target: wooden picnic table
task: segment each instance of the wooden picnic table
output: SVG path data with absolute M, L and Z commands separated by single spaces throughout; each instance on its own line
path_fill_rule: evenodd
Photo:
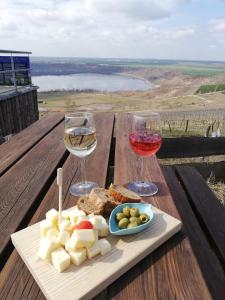
M 155 156 L 145 160 L 144 169 L 145 177 L 157 183 L 160 192 L 156 195 L 145 199 L 157 207 L 173 216 L 182 220 L 183 224 L 182 230 L 114 282 L 95 298 L 100 299 L 225 299 L 225 212 L 198 172 L 190 167 L 161 167 Z M 77 199 L 69 194 L 69 188 L 72 182 L 80 179 L 79 159 L 68 153 L 63 144 L 64 115 L 60 113 L 51 113 L 18 134 L 9 141 L 0 146 L 0 269 L 0 299 L 46 299 L 17 252 L 13 248 L 10 238 L 10 234 L 29 225 L 42 220 L 49 209 L 57 207 L 58 201 L 57 196 L 56 171 L 58 167 L 63 167 L 64 172 L 63 185 L 63 208 L 68 208 L 75 205 Z M 106 187 L 113 181 L 118 184 L 125 184 L 137 177 L 140 168 L 138 157 L 132 153 L 128 143 L 128 135 L 130 123 L 130 118 L 128 114 L 99 113 L 95 115 L 97 132 L 98 146 L 88 159 L 87 168 L 87 176 L 89 180 L 95 181 L 102 187 Z

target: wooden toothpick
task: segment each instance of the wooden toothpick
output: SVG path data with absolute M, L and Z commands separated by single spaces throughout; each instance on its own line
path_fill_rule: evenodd
M 59 187 L 59 215 L 58 222 L 59 226 L 61 224 L 62 212 L 62 182 L 63 172 L 62 168 L 58 168 L 57 171 L 57 184 Z

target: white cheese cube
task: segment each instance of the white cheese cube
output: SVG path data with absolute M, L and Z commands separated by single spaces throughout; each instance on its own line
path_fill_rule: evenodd
M 61 247 L 51 253 L 51 260 L 54 267 L 60 272 L 64 271 L 66 269 L 70 266 L 70 255 Z
M 88 216 L 79 216 L 77 219 L 77 224 L 76 222 L 77 226 L 81 221 L 86 220 L 88 220 Z
M 56 248 L 60 247 L 60 244 L 56 241 L 50 239 L 46 237 L 40 240 L 40 244 L 38 252 L 38 256 L 42 259 L 46 259 L 50 260 L 51 254 L 51 252 L 55 250 Z
M 72 263 L 76 265 L 77 266 L 79 266 L 82 262 L 86 260 L 87 256 L 87 252 L 85 248 L 82 248 L 82 249 L 71 252 L 69 252 L 69 254 L 71 258 Z
M 65 244 L 65 249 L 69 252 L 71 252 L 76 251 L 76 247 L 77 243 L 74 239 L 70 238 Z
M 77 220 L 79 216 L 77 210 L 73 209 L 75 210 L 71 210 L 69 213 L 70 221 L 72 225 L 76 225 L 77 224 Z
M 71 238 L 75 243 L 77 249 L 82 248 L 90 248 L 95 243 L 96 239 L 95 231 L 92 229 L 84 229 L 80 230 L 75 230 L 73 233 Z
M 75 209 L 70 211 L 69 214 L 71 224 L 76 225 L 78 221 L 78 218 L 81 217 L 86 217 L 85 211 L 84 213 L 83 211 L 76 208 Z
M 53 225 L 57 225 L 58 223 L 58 211 L 56 209 L 53 209 L 49 210 L 46 214 L 46 219 L 50 220 Z
M 67 244 L 66 243 L 70 238 L 70 233 L 68 231 L 64 230 L 60 230 L 59 234 L 58 235 L 58 242 L 62 244 L 63 245 Z
M 92 213 L 88 215 L 89 220 L 90 218 L 95 216 L 94 213 Z
M 100 241 L 96 241 L 94 245 L 90 248 L 87 249 L 87 255 L 89 259 L 90 259 L 99 254 L 100 254 L 101 250 L 98 242 Z
M 106 220 L 103 216 L 97 215 L 95 216 L 91 216 L 93 217 L 89 218 L 89 220 L 92 224 L 94 228 L 94 229 L 101 230 L 107 227 L 108 229 L 108 225 Z
M 84 211 L 77 209 L 77 212 L 79 216 L 86 216 L 86 213 Z
M 94 229 L 95 236 L 96 242 L 98 239 L 98 230 L 96 230 Z
M 54 241 L 55 239 L 55 242 L 58 238 L 59 231 L 54 227 L 50 229 L 47 231 L 47 232 L 46 236 L 50 239 Z
M 91 216 L 89 219 L 89 220 L 92 224 L 95 230 L 96 228 L 98 231 L 99 219 L 97 216 Z
M 47 219 L 40 222 L 40 232 L 41 238 L 46 236 L 47 235 L 47 231 L 52 228 L 53 225 L 52 224 L 50 221 L 50 220 Z
M 111 246 L 111 245 L 108 240 L 104 239 L 102 239 L 98 241 L 101 252 L 101 255 L 104 255 L 110 251 L 112 247 Z
M 68 228 L 71 224 L 69 220 L 63 220 L 59 226 L 60 231 L 61 230 L 65 230 L 68 229 Z
M 70 212 L 66 210 L 63 210 L 62 213 L 62 218 L 66 220 L 69 220 L 70 218 Z

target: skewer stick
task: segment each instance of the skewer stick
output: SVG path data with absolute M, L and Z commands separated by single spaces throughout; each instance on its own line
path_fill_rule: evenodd
M 62 214 L 62 182 L 63 172 L 62 168 L 58 168 L 57 171 L 57 184 L 59 187 L 59 215 L 58 222 L 59 226 L 61 224 Z

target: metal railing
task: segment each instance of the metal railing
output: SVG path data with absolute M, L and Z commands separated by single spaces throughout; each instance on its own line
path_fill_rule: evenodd
M 0 74 L 12 74 L 12 75 L 11 79 L 13 84 L 13 88 L 10 88 L 5 91 L 3 90 L 2 92 L 0 89 L 0 94 L 2 94 L 6 93 L 10 91 L 17 91 L 18 89 L 16 77 L 16 73 L 19 72 L 28 72 L 29 84 L 22 86 L 24 87 L 32 85 L 31 80 L 31 72 L 30 74 L 31 68 L 25 68 L 15 69 L 14 58 L 14 54 L 27 54 L 29 58 L 29 54 L 32 54 L 32 52 L 26 51 L 7 50 L 1 50 L 0 48 L 0 54 L 9 54 L 10 56 L 11 69 L 6 70 L 2 70 L 1 69 Z

